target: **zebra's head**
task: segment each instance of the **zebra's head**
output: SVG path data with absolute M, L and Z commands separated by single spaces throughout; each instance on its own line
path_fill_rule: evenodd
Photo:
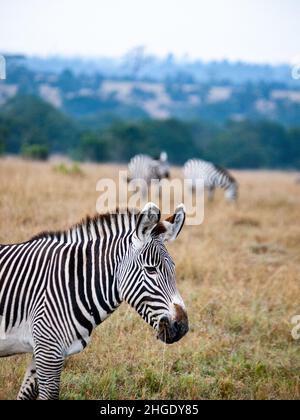
M 159 157 L 157 160 L 158 164 L 157 169 L 157 175 L 159 179 L 170 178 L 170 166 L 168 162 L 168 156 L 166 152 L 161 152 Z
M 227 189 L 225 193 L 225 197 L 229 202 L 233 202 L 237 201 L 238 198 L 239 186 L 237 181 L 233 181 Z
M 160 222 L 160 210 L 154 203 L 148 203 L 138 217 L 135 230 L 132 236 L 131 245 L 119 268 L 119 283 L 121 298 L 131 305 L 147 323 L 151 325 L 157 332 L 159 339 L 168 344 L 178 341 L 188 332 L 188 318 L 183 301 L 176 287 L 175 270 L 175 265 L 165 246 L 165 241 L 174 241 L 180 232 L 185 220 L 185 210 L 183 205 L 178 206 L 174 215 L 164 221 Z

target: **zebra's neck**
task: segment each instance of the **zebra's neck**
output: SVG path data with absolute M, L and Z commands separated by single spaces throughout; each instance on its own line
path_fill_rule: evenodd
M 78 293 L 73 299 L 72 307 L 81 306 L 80 311 L 86 319 L 90 318 L 91 326 L 87 320 L 86 327 L 90 330 L 95 325 L 99 324 L 120 305 L 122 301 L 116 272 L 119 265 L 130 247 L 132 236 L 135 230 L 137 216 L 132 212 L 102 215 L 94 218 L 89 218 L 65 231 L 42 234 L 34 239 L 50 238 L 61 249 L 69 263 L 70 268 L 69 272 L 74 274 L 69 275 L 68 284 L 74 283 L 73 287 Z

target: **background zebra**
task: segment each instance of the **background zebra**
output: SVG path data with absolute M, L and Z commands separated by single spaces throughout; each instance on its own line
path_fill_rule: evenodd
M 165 178 L 169 178 L 170 174 L 170 167 L 168 161 L 168 157 L 166 152 L 162 152 L 158 158 L 154 159 L 146 155 L 139 154 L 133 157 L 130 161 L 128 165 L 128 181 L 143 179 L 149 185 L 152 179 L 161 180 Z
M 194 187 L 196 179 L 200 178 L 204 180 L 204 185 L 208 192 L 209 201 L 214 199 L 214 193 L 216 188 L 221 188 L 225 190 L 225 196 L 228 201 L 233 201 L 237 200 L 238 196 L 238 184 L 234 177 L 225 169 L 218 166 L 210 162 L 198 159 L 191 159 L 185 163 L 183 170 L 184 178 L 192 180 L 193 186 Z
M 182 338 L 188 331 L 188 320 L 183 301 L 176 288 L 174 264 L 166 248 L 164 243 L 176 239 L 186 219 L 183 204 L 177 208 L 174 215 L 160 223 L 160 211 L 153 203 L 148 203 L 140 214 L 132 212 L 109 214 L 88 219 L 64 232 L 44 233 L 22 244 L 0 246 L 0 356 L 4 357 L 20 353 L 33 353 L 32 362 L 27 371 L 17 399 L 56 399 L 59 395 L 60 377 L 65 357 L 82 351 L 89 342 L 92 330 L 106 319 L 123 301 L 127 301 L 139 314 L 142 318 L 156 330 L 159 338 L 166 343 L 173 343 Z

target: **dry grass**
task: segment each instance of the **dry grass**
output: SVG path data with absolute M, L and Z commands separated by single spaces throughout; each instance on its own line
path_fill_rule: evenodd
M 227 206 L 219 195 L 215 203 L 207 205 L 204 225 L 197 227 L 186 227 L 177 242 L 168 247 L 177 264 L 178 285 L 188 308 L 192 331 L 179 343 L 166 347 L 155 339 L 153 331 L 130 309 L 125 305 L 120 309 L 94 333 L 92 343 L 86 351 L 68 360 L 62 379 L 61 398 L 68 399 L 160 398 L 165 399 L 298 399 L 300 395 L 299 379 L 300 359 L 299 343 L 291 339 L 291 318 L 300 313 L 299 293 L 300 247 L 300 227 L 299 223 L 300 191 L 293 174 L 258 172 L 236 173 L 241 185 L 241 195 L 238 207 Z M 84 165 L 80 177 L 58 172 L 49 164 L 30 163 L 17 160 L 0 160 L 0 243 L 21 241 L 42 230 L 65 228 L 88 213 L 94 213 L 98 194 L 95 189 L 96 181 L 102 176 L 117 176 L 118 167 L 108 166 Z M 23 356 L 0 360 L 0 399 L 15 398 L 28 360 Z

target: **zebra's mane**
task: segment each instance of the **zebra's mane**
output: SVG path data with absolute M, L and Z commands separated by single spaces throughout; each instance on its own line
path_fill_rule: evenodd
M 220 166 L 216 164 L 214 164 L 214 166 L 219 173 L 224 175 L 228 178 L 230 182 L 235 183 L 237 183 L 236 179 L 233 177 L 229 171 L 221 166 Z
M 43 231 L 31 237 L 30 241 L 33 241 L 46 238 L 55 238 L 59 239 L 65 236 L 66 237 L 74 232 L 84 235 L 85 234 L 90 238 L 94 237 L 96 231 L 100 237 L 99 231 L 103 230 L 107 227 L 118 226 L 118 222 L 124 221 L 125 231 L 134 230 L 140 212 L 135 209 L 116 209 L 115 211 L 94 215 L 93 217 L 87 216 L 78 223 L 75 223 L 65 230 L 49 231 Z M 166 229 L 163 223 L 159 222 L 155 227 L 151 233 L 154 238 L 166 232 Z

